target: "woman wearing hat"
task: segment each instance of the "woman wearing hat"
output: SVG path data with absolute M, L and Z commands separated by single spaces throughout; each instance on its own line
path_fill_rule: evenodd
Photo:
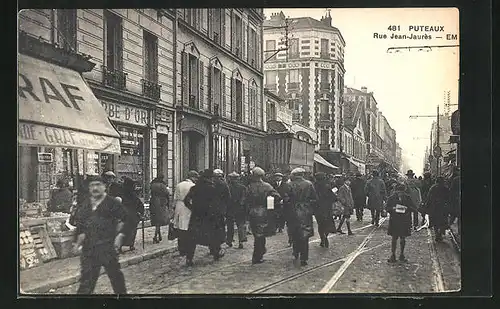
M 416 208 L 410 196 L 406 191 L 406 185 L 403 183 L 399 183 L 396 187 L 396 191 L 388 198 L 386 208 L 390 216 L 389 215 L 388 235 L 392 236 L 391 251 L 391 255 L 388 262 L 392 263 L 396 262 L 396 250 L 398 237 L 400 240 L 400 252 L 399 261 L 406 262 L 407 260 L 404 254 L 405 244 L 405 238 L 411 235 L 411 212 Z

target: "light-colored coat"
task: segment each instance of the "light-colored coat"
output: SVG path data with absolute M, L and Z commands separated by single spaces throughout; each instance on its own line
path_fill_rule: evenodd
M 195 185 L 193 181 L 188 179 L 179 183 L 176 187 L 174 193 L 174 203 L 175 207 L 173 220 L 174 228 L 185 231 L 188 230 L 191 214 L 191 210 L 186 207 L 184 200 L 191 188 Z

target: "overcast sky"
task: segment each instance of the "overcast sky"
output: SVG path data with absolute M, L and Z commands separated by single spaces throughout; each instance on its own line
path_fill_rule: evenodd
M 458 104 L 459 52 L 458 48 L 434 48 L 431 52 L 413 50 L 396 53 L 387 53 L 387 47 L 405 46 L 458 45 L 458 40 L 446 40 L 446 34 L 459 34 L 458 10 L 453 8 L 412 9 L 339 9 L 331 8 L 332 24 L 339 29 L 346 43 L 345 54 L 345 85 L 359 89 L 363 86 L 374 92 L 379 107 L 397 134 L 397 140 L 400 144 L 411 168 L 419 175 L 422 173 L 425 147 L 430 143 L 429 134 L 433 118 L 408 119 L 410 115 L 435 115 L 437 105 L 444 109 L 443 99 L 444 91 L 451 91 L 451 104 Z M 301 9 L 265 9 L 264 13 L 268 18 L 273 13 L 283 11 L 286 17 L 311 17 L 319 20 L 326 13 L 326 9 Z M 374 32 L 391 36 L 390 25 L 400 26 L 399 34 L 427 34 L 433 37 L 429 40 L 418 40 L 374 39 Z M 444 32 L 417 32 L 409 31 L 409 26 L 444 26 Z M 452 113 L 457 106 L 451 106 Z M 441 35 L 442 39 L 434 38 Z

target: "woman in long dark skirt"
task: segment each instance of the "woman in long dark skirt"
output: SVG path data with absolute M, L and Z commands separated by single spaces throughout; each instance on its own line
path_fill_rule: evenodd
M 162 241 L 161 230 L 161 226 L 164 226 L 168 224 L 169 193 L 168 188 L 164 180 L 164 175 L 158 175 L 151 183 L 150 187 L 151 191 L 151 196 L 149 209 L 150 213 L 151 225 L 155 227 L 155 234 L 153 239 L 153 243 L 158 243 Z
M 137 232 L 137 227 L 141 219 L 144 214 L 144 205 L 142 201 L 138 198 L 136 188 L 138 183 L 127 177 L 124 180 L 122 198 L 122 204 L 125 209 L 127 213 L 127 219 L 125 223 L 123 233 L 124 231 L 125 237 L 122 246 L 128 246 L 131 251 L 135 250 L 135 240 Z
M 388 229 L 388 235 L 392 236 L 391 250 L 392 254 L 388 261 L 388 262 L 392 263 L 396 262 L 396 250 L 398 237 L 400 240 L 400 253 L 399 260 L 402 262 L 407 262 L 404 252 L 407 237 L 411 235 L 411 212 L 416 208 L 412 201 L 410 196 L 405 192 L 406 188 L 405 184 L 397 184 L 394 192 L 388 199 L 386 205 L 386 210 L 390 215 Z
M 315 208 L 315 215 L 318 226 L 318 232 L 320 236 L 321 240 L 320 246 L 327 248 L 329 247 L 328 236 L 330 233 L 334 233 L 336 231 L 335 226 L 333 219 L 333 203 L 337 201 L 337 197 L 333 192 L 330 184 L 327 178 L 325 173 L 317 173 L 315 176 L 315 189 L 318 195 L 318 201 Z

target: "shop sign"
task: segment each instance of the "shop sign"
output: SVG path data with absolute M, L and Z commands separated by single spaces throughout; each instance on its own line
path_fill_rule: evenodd
M 157 125 L 157 133 L 160 134 L 168 134 L 169 132 L 169 128 L 167 126 L 161 125 Z
M 49 163 L 53 162 L 53 157 L 52 153 L 45 153 L 39 152 L 38 155 L 38 162 L 43 163 Z
M 265 70 L 271 70 L 276 69 L 277 65 L 275 64 L 266 64 L 264 67 Z
M 101 104 L 104 108 L 110 120 L 144 127 L 148 126 L 149 122 L 149 114 L 148 110 L 132 106 L 122 104 L 118 103 L 105 102 L 101 100 Z
M 288 63 L 288 68 L 299 68 L 301 64 L 302 63 Z
M 95 150 L 99 152 L 116 153 L 120 153 L 119 139 L 107 136 L 94 134 L 62 128 L 48 126 L 19 121 L 18 127 L 18 143 L 23 145 L 34 146 L 62 147 L 69 148 L 79 148 Z

